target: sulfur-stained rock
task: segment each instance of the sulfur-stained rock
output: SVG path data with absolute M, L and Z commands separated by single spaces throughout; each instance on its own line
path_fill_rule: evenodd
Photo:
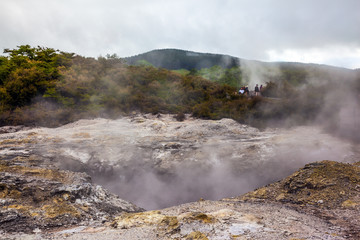
M 347 208 L 356 208 L 360 203 L 357 201 L 349 200 L 344 201 L 341 205 L 342 207 Z
M 0 230 L 14 232 L 28 232 L 38 228 L 42 229 L 76 224 L 84 221 L 97 220 L 108 218 L 113 214 L 119 213 L 124 211 L 129 212 L 141 211 L 142 209 L 132 204 L 121 199 L 99 186 L 92 185 L 89 176 L 83 173 L 78 173 L 50 168 L 44 168 L 39 164 L 34 166 L 34 161 L 35 155 L 30 155 L 27 161 L 25 156 L 16 158 L 9 160 L 0 160 L 0 213 L 1 217 L 0 224 Z M 46 160 L 39 157 L 41 163 Z
M 323 161 L 319 162 L 308 164 L 303 168 L 286 178 L 280 181 L 258 189 L 252 192 L 247 193 L 240 198 L 243 200 L 251 200 L 262 199 L 299 204 L 307 204 L 333 208 L 350 205 L 354 207 L 360 203 L 359 198 L 359 192 L 356 187 L 360 184 L 360 167 L 355 164 L 348 164 L 331 161 Z M 347 200 L 353 196 L 353 200 Z
M 112 225 L 117 228 L 124 228 L 139 227 L 145 225 L 156 225 L 161 223 L 167 217 L 164 215 L 160 213 L 162 212 L 158 211 L 147 211 L 149 212 L 133 213 L 125 213 L 116 218 L 115 219 Z
M 189 212 L 191 213 L 186 213 L 179 216 L 179 219 L 185 222 L 188 222 L 199 221 L 203 223 L 213 223 L 215 222 L 215 218 L 212 216 L 204 213 L 198 212 Z
M 349 239 L 357 239 L 360 235 L 360 223 L 358 219 L 358 214 L 360 210 L 360 193 L 359 189 L 360 181 L 360 170 L 359 163 L 349 164 L 331 161 L 323 161 L 308 164 L 288 177 L 280 181 L 273 183 L 241 196 L 235 199 L 251 202 L 263 201 L 261 202 L 279 202 L 303 212 L 316 215 L 324 219 L 329 220 L 334 224 L 341 226 L 349 235 Z
M 199 231 L 195 231 L 197 232 L 191 232 L 191 233 L 187 235 L 185 239 L 188 240 L 208 240 L 208 239 L 205 234 L 204 234 Z

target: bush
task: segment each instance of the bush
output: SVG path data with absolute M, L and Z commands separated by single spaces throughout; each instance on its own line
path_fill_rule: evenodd
M 185 120 L 186 118 L 185 114 L 181 112 L 179 113 L 175 116 L 175 118 L 176 120 L 181 122 Z

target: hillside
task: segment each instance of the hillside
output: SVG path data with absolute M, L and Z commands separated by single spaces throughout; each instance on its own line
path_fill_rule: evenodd
M 228 55 L 220 54 L 204 53 L 185 50 L 177 49 L 158 49 L 132 56 L 123 58 L 127 64 L 132 65 L 150 64 L 155 67 L 160 68 L 164 68 L 170 70 L 186 69 L 187 70 L 200 70 L 204 68 L 210 68 L 216 66 L 223 68 L 244 67 L 248 66 L 249 67 L 253 66 L 258 68 L 261 67 L 266 69 L 277 68 L 282 68 L 286 69 L 291 68 L 323 72 L 337 72 L 342 74 L 349 73 L 354 71 L 349 69 L 327 65 L 295 62 L 266 62 L 244 59 Z M 360 71 L 360 68 L 355 71 Z
M 22 124 L 29 125 L 56 126 L 83 118 L 100 116 L 107 117 L 115 117 L 128 114 L 134 111 L 157 114 L 162 113 L 191 113 L 195 116 L 205 118 L 221 118 L 229 115 L 229 111 L 237 112 L 236 107 L 241 106 L 246 110 L 253 105 L 252 100 L 233 95 L 236 89 L 216 84 L 197 76 L 183 76 L 167 70 L 146 66 L 129 66 L 123 63 L 122 59 L 110 56 L 106 58 L 87 58 L 46 48 L 32 48 L 27 45 L 8 51 L 10 56 L 0 58 L 0 125 L 17 125 Z M 242 114 L 236 114 L 239 118 L 247 119 L 249 111 Z M 221 109 L 226 105 L 228 110 Z
M 257 84 L 266 84 L 270 82 L 282 85 L 289 85 L 293 87 L 301 87 L 305 84 L 324 85 L 334 82 L 340 83 L 355 78 L 360 75 L 360 70 L 353 70 L 339 67 L 324 65 L 307 63 L 291 62 L 265 62 L 243 59 L 227 55 L 203 53 L 174 49 L 159 49 L 140 54 L 135 56 L 124 58 L 126 64 L 138 66 L 152 66 L 171 70 L 184 75 L 188 74 L 199 76 L 216 83 L 223 85 L 228 85 L 238 89 L 242 86 L 248 85 L 252 88 Z
M 79 56 L 73 53 L 67 53 L 49 48 L 38 47 L 33 49 L 29 44 L 13 49 L 6 49 L 7 56 L 0 56 L 0 125 L 57 126 L 84 118 L 104 117 L 115 118 L 135 112 L 158 114 L 177 114 L 180 121 L 186 113 L 194 117 L 206 119 L 215 119 L 228 118 L 260 128 L 270 126 L 283 127 L 301 124 L 319 123 L 326 128 L 342 136 L 358 139 L 360 135 L 357 120 L 360 113 L 354 110 L 359 109 L 360 77 L 359 71 L 320 65 L 296 63 L 265 63 L 254 61 L 240 61 L 240 68 L 233 57 L 210 54 L 201 54 L 179 50 L 163 50 L 152 51 L 158 55 L 158 60 L 176 64 L 176 55 L 194 59 L 191 64 L 215 63 L 222 64 L 199 70 L 192 70 L 187 73 L 155 67 L 148 64 L 130 65 L 125 60 L 113 55 L 96 59 Z M 239 87 L 246 85 L 252 90 L 256 84 L 263 84 L 262 97 L 251 97 L 237 94 Z M 231 68 L 222 68 L 226 66 L 236 66 Z M 164 55 L 164 51 L 172 54 Z
M 165 68 L 170 70 L 185 69 L 189 70 L 194 69 L 199 70 L 203 68 L 210 68 L 217 65 L 223 68 L 230 68 L 235 67 L 240 65 L 240 59 L 238 58 L 226 55 L 205 53 L 201 53 L 183 50 L 173 49 L 160 49 L 156 50 L 130 57 L 124 58 L 125 62 L 131 65 L 135 65 L 143 60 L 147 61 L 154 66 L 158 68 Z

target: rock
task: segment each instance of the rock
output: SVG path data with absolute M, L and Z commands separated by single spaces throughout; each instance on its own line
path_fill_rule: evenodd
M 16 210 L 1 210 L 0 213 L 0 224 L 3 225 L 3 224 L 11 222 L 14 223 L 19 220 L 20 216 Z
M 360 168 L 355 164 L 348 164 L 331 161 L 323 161 L 321 162 L 307 164 L 306 166 L 285 179 L 244 195 L 240 198 L 245 200 L 258 199 L 264 199 L 276 201 L 287 201 L 300 204 L 304 203 L 312 205 L 317 204 L 321 204 L 325 207 L 340 207 L 343 202 L 350 196 L 359 195 L 356 187 L 360 182 Z
M 29 129 L 29 127 L 25 127 L 25 126 L 20 125 L 18 126 L 6 126 L 0 127 L 0 134 L 9 133 L 14 133 L 22 130 Z
M 310 238 L 329 239 L 344 239 L 340 236 L 335 237 L 331 234 L 339 233 L 331 230 L 329 224 L 314 216 L 306 215 L 282 206 L 282 205 L 264 203 L 260 204 L 227 201 L 205 201 L 189 203 L 164 209 L 157 211 L 151 211 L 139 213 L 124 213 L 117 217 L 112 225 L 125 236 L 133 236 L 144 237 L 148 239 L 230 239 L 238 238 L 243 239 L 289 239 L 290 236 L 295 239 L 306 239 Z M 156 233 L 156 238 L 141 235 L 144 228 Z
M 192 232 L 186 236 L 185 237 L 186 240 L 208 240 L 208 239 L 205 234 L 204 234 L 199 231 L 195 231 L 197 232 Z
M 357 219 L 358 212 L 360 211 L 360 194 L 357 188 L 360 182 L 360 168 L 358 163 L 350 164 L 342 163 L 331 161 L 322 161 L 308 164 L 288 177 L 282 180 L 236 198 L 240 200 L 254 202 L 261 200 L 265 202 L 280 202 L 288 206 L 320 217 L 327 220 L 331 219 L 334 224 L 339 224 L 346 231 L 350 231 L 359 230 L 354 236 L 360 237 L 360 223 Z
M 358 207 L 360 203 L 359 201 L 348 200 L 344 201 L 341 205 L 342 207 L 347 208 L 352 208 L 356 209 L 357 205 Z
M 76 224 L 84 221 L 95 220 L 105 217 L 110 217 L 114 214 L 125 211 L 130 212 L 141 211 L 142 209 L 130 203 L 123 200 L 104 189 L 89 182 L 90 177 L 83 173 L 77 173 L 35 166 L 31 160 L 36 157 L 32 155 L 28 162 L 24 156 L 21 160 L 21 165 L 19 165 L 19 158 L 4 161 L 0 159 L 0 196 L 1 200 L 0 225 L 0 229 L 4 231 L 29 232 L 38 229 L 44 229 Z

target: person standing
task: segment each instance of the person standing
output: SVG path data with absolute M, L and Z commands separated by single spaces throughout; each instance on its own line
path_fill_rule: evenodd
M 255 89 L 255 96 L 259 96 L 260 94 L 260 92 L 258 84 L 256 84 Z
M 244 91 L 245 91 L 245 95 L 248 96 L 249 96 L 249 92 L 250 93 L 247 85 L 246 84 Z
M 242 95 L 243 95 L 245 91 L 245 87 L 241 87 L 239 91 L 239 94 Z

